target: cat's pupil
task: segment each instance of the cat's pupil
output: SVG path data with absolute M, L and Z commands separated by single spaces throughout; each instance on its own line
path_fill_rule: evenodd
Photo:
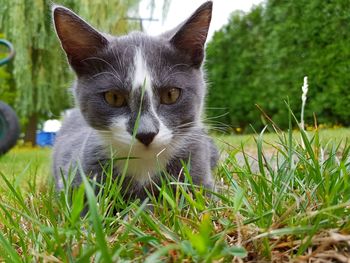
M 172 104 L 176 103 L 180 95 L 180 89 L 178 88 L 172 88 L 165 91 L 161 94 L 161 103 L 164 104 Z
M 119 107 L 124 106 L 126 101 L 125 102 L 125 97 L 123 95 L 113 91 L 109 91 L 104 94 L 105 100 L 109 105 L 115 107 Z

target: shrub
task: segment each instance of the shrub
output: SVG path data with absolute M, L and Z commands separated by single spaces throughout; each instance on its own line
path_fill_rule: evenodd
M 283 128 L 287 128 L 286 112 L 283 100 L 288 97 L 293 111 L 297 112 L 300 107 L 300 83 L 305 75 L 309 76 L 310 90 L 310 101 L 306 110 L 306 120 L 312 123 L 313 113 L 320 117 L 319 122 L 333 124 L 350 125 L 350 112 L 346 109 L 350 102 L 350 94 L 349 90 L 350 76 L 349 72 L 350 64 L 350 16 L 347 10 L 348 1 L 344 0 L 328 2 L 319 0 L 311 1 L 304 0 L 296 1 L 287 1 L 269 0 L 266 4 L 255 7 L 247 14 L 240 12 L 233 13 L 229 23 L 216 33 L 207 48 L 207 66 L 208 78 L 210 85 L 208 103 L 208 115 L 212 117 L 222 115 L 218 120 L 229 125 L 245 129 L 251 124 L 256 128 L 261 128 L 262 124 L 259 112 L 254 104 L 257 104 Z

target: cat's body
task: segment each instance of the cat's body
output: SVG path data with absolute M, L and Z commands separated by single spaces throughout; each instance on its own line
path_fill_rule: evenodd
M 201 65 L 204 57 L 204 46 L 211 15 L 211 1 L 203 5 L 186 21 L 176 29 L 157 37 L 148 36 L 142 33 L 133 33 L 123 37 L 113 37 L 100 34 L 69 10 L 62 7 L 55 7 L 54 12 L 54 20 L 57 32 L 70 63 L 77 75 L 77 80 L 74 86 L 74 93 L 78 108 L 74 110 L 65 120 L 56 140 L 54 151 L 54 174 L 58 188 L 63 187 L 62 178 L 80 164 L 86 174 L 101 179 L 103 167 L 111 158 L 111 152 L 117 159 L 114 163 L 113 175 L 117 177 L 122 173 L 127 162 L 125 182 L 132 184 L 125 194 L 141 198 L 145 197 L 144 189 L 159 181 L 160 171 L 165 171 L 182 181 L 182 161 L 189 164 L 191 177 L 194 183 L 209 188 L 213 187 L 211 171 L 219 157 L 215 146 L 204 130 L 201 117 L 206 89 Z M 78 186 L 81 182 L 79 171 L 72 184 Z M 128 162 L 119 158 L 131 157 Z

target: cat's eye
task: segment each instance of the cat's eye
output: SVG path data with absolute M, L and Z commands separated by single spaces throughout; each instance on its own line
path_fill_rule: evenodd
M 178 88 L 168 88 L 170 89 L 166 89 L 162 91 L 161 90 L 160 96 L 160 100 L 161 104 L 165 104 L 167 105 L 174 104 L 179 99 L 181 92 L 182 91 Z
M 105 100 L 110 106 L 115 107 L 121 107 L 125 105 L 126 103 L 126 99 L 124 95 L 120 93 L 115 91 L 108 91 L 104 93 L 104 98 Z

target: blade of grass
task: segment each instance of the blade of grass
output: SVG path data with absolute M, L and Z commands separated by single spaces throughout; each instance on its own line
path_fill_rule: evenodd
M 2 234 L 0 231 L 0 243 L 4 252 L 7 253 L 8 259 L 4 258 L 5 261 L 8 262 L 14 262 L 19 263 L 23 262 L 22 260 L 15 249 L 13 247 L 6 239 Z
M 101 256 L 102 256 L 104 262 L 111 263 L 112 263 L 112 258 L 109 252 L 105 236 L 103 229 L 102 221 L 98 211 L 96 197 L 92 188 L 81 166 L 82 165 L 79 165 L 79 169 L 84 186 L 87 199 L 89 207 L 90 216 L 89 216 L 93 224 L 93 226 L 96 236 L 97 244 L 101 252 Z

